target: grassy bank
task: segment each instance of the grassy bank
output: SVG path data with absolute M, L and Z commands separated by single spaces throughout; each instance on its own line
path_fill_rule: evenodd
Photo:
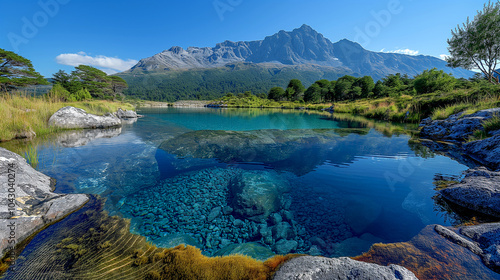
M 301 101 L 277 101 L 266 99 L 262 99 L 253 95 L 251 96 L 239 96 L 225 97 L 212 102 L 214 104 L 224 104 L 228 107 L 239 108 L 299 108 L 317 110 L 328 108 L 333 105 L 336 113 L 343 113 L 362 116 L 367 118 L 397 122 L 416 123 L 420 122 L 424 118 L 431 117 L 434 119 L 444 119 L 453 114 L 464 111 L 469 115 L 483 109 L 494 108 L 500 106 L 500 88 L 487 85 L 483 87 L 464 89 L 458 89 L 447 92 L 437 92 L 419 95 L 408 95 L 402 94 L 398 96 L 378 98 L 370 98 L 358 99 L 353 101 L 349 100 L 339 102 L 315 104 Z
M 23 93 L 16 92 L 14 93 L 6 93 L 0 94 L 0 141 L 5 141 L 20 137 L 27 132 L 35 132 L 39 137 L 56 131 L 59 129 L 48 127 L 48 120 L 52 114 L 62 107 L 68 106 L 72 106 L 86 110 L 89 113 L 100 115 L 110 112 L 115 112 L 118 108 L 127 109 L 133 109 L 134 107 L 128 103 L 101 100 L 72 102 L 63 102 L 56 100 L 38 97 L 29 96 Z

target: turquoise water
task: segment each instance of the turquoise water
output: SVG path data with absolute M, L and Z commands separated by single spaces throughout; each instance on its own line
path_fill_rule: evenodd
M 263 258 L 274 253 L 296 252 L 329 256 L 353 256 L 365 251 L 375 242 L 408 241 L 428 224 L 450 225 L 460 222 L 436 206 L 433 180 L 439 176 L 458 178 L 467 167 L 443 156 L 433 154 L 418 144 L 409 144 L 410 136 L 403 134 L 393 134 L 370 123 L 341 120 L 326 114 L 316 114 L 305 111 L 245 109 L 188 109 L 167 108 L 140 110 L 145 117 L 120 129 L 103 131 L 99 134 L 64 134 L 39 146 L 39 170 L 57 180 L 56 192 L 97 194 L 106 198 L 106 209 L 112 214 L 130 218 L 132 222 L 131 231 L 145 236 L 156 245 L 169 247 L 181 243 L 199 246 L 206 255 L 221 255 L 231 253 L 236 244 L 243 244 L 257 253 L 253 256 Z

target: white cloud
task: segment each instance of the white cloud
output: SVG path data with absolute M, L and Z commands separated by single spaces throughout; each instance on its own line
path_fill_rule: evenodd
M 418 50 L 402 49 L 397 49 L 399 50 L 387 51 L 385 52 L 390 53 L 396 53 L 401 54 L 412 55 L 414 56 L 419 54 L 419 52 Z
M 441 53 L 440 58 L 443 60 L 447 60 L 445 59 L 449 57 L 449 55 L 443 54 L 442 54 Z
M 56 57 L 56 60 L 59 64 L 72 66 L 87 65 L 96 67 L 102 70 L 108 74 L 112 74 L 130 69 L 133 66 L 139 61 L 131 59 L 123 60 L 118 58 L 99 55 L 93 57 L 89 55 L 84 52 L 79 52 L 77 53 L 71 53 L 61 54 Z

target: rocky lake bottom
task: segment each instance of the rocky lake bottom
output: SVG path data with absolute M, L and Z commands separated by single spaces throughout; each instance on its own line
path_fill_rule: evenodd
M 387 131 L 389 124 L 371 124 L 335 118 L 327 114 L 311 114 L 301 111 L 181 109 L 167 108 L 160 110 L 143 110 L 144 118 L 118 129 L 64 133 L 55 139 L 41 143 L 38 147 L 40 163 L 37 169 L 57 180 L 56 192 L 94 194 L 105 199 L 104 209 L 111 215 L 117 215 L 131 220 L 130 232 L 144 236 L 157 247 L 173 247 L 179 244 L 195 245 L 207 256 L 243 254 L 262 260 L 276 254 L 297 253 L 335 257 L 360 255 L 368 250 L 372 244 L 409 241 L 429 224 L 454 225 L 464 222 L 458 215 L 435 203 L 435 178 L 459 179 L 467 166 L 444 156 L 432 153 L 422 145 L 411 143 L 409 135 Z

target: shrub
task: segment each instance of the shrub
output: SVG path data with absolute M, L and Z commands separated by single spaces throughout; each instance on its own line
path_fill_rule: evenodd
M 414 81 L 414 87 L 418 94 L 429 93 L 439 91 L 451 91 L 454 87 L 456 80 L 453 76 L 447 74 L 442 70 L 438 70 L 436 68 L 429 70 L 424 70 L 424 72 L 416 77 Z

